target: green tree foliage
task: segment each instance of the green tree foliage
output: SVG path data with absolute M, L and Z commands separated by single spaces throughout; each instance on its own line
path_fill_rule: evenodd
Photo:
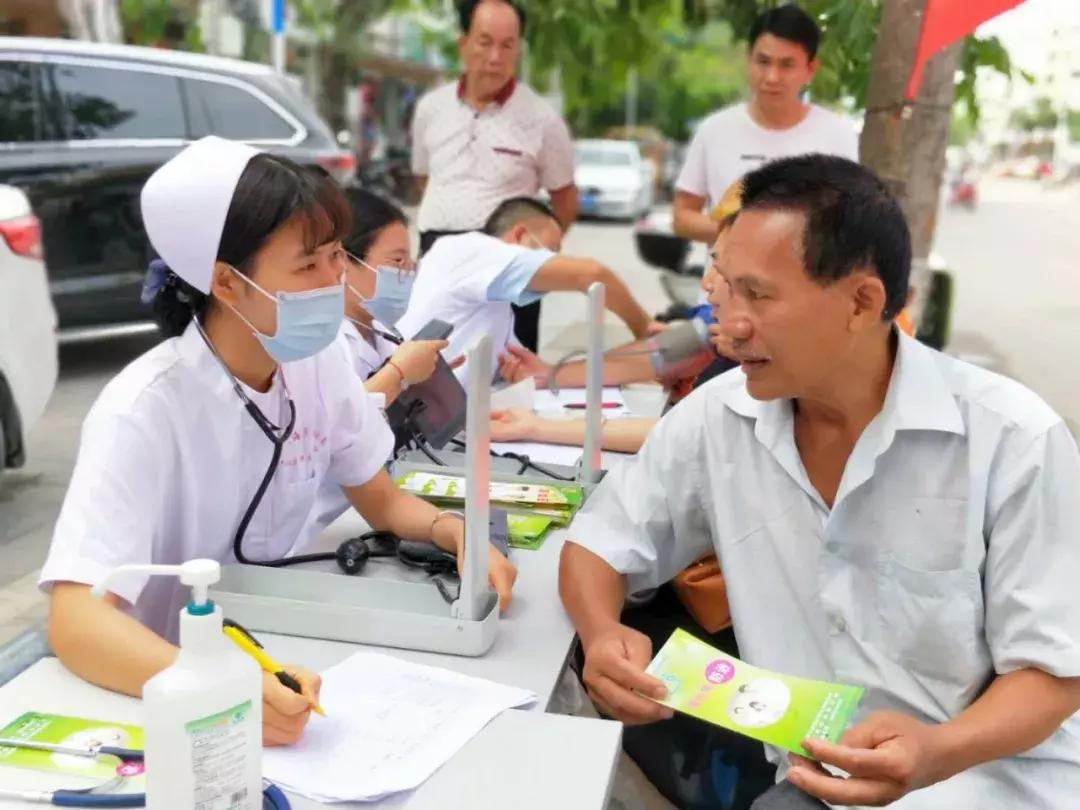
M 355 78 L 355 60 L 364 50 L 363 31 L 367 25 L 377 19 L 390 8 L 390 0 L 289 0 L 296 13 L 298 26 L 314 35 L 317 42 L 315 53 L 320 88 L 317 100 L 318 110 L 334 131 L 346 129 L 348 125 L 345 113 L 347 87 Z
M 609 123 L 619 123 L 629 70 L 636 67 L 643 101 L 642 120 L 648 113 L 650 121 L 672 119 L 671 109 L 703 95 L 711 95 L 711 101 L 721 103 L 730 97 L 732 90 L 722 87 L 711 93 L 703 85 L 723 77 L 701 74 L 694 87 L 665 88 L 656 86 L 668 80 L 673 69 L 685 74 L 689 65 L 686 59 L 679 59 L 679 48 L 691 48 L 703 62 L 702 68 L 723 67 L 712 64 L 705 44 L 711 40 L 716 45 L 717 30 L 691 30 L 684 22 L 683 0 L 518 0 L 528 16 L 527 57 L 530 81 L 545 90 L 556 78 L 566 103 L 567 116 L 581 134 L 594 133 Z M 452 24 L 428 31 L 452 67 L 457 64 L 456 41 L 460 31 L 455 14 Z M 397 0 L 396 7 L 403 11 L 423 10 L 435 15 L 445 15 L 453 4 L 440 0 Z M 696 118 L 708 110 L 693 111 Z
M 671 137 L 685 138 L 687 123 L 745 94 L 745 42 L 753 20 L 763 10 L 781 5 L 788 0 L 518 0 L 527 12 L 530 79 L 543 87 L 548 78 L 558 76 L 566 103 L 568 118 L 580 134 L 594 134 L 611 124 L 621 123 L 628 68 L 637 67 L 639 78 L 639 121 L 653 123 Z M 798 4 L 817 20 L 823 31 L 820 67 L 810 88 L 811 97 L 820 103 L 864 110 L 874 45 L 878 32 L 883 0 L 802 0 Z M 992 69 L 1011 76 L 1014 71 L 1007 52 L 997 37 L 966 39 L 958 73 L 956 95 L 973 128 L 978 122 L 979 110 L 974 80 L 980 69 Z M 397 0 L 398 8 L 447 14 L 449 0 Z M 457 22 L 437 33 L 452 64 L 456 57 Z
M 822 30 L 822 44 L 818 55 L 820 66 L 810 89 L 812 96 L 823 104 L 845 102 L 858 109 L 863 109 L 869 78 L 869 69 L 881 14 L 881 0 L 805 0 L 798 4 L 817 20 Z M 709 0 L 704 2 L 708 15 L 728 20 L 741 42 L 745 42 L 754 20 L 760 12 L 785 4 L 777 0 Z
M 1039 97 L 1029 109 L 1013 111 L 1010 121 L 1013 126 L 1030 133 L 1036 130 L 1052 130 L 1058 126 L 1060 117 L 1049 98 Z
M 187 19 L 182 10 L 169 0 L 120 0 L 119 10 L 125 42 L 138 45 L 161 46 L 191 51 L 201 52 L 205 50 L 198 25 L 194 19 Z
M 798 4 L 818 21 L 823 33 L 822 46 L 819 55 L 821 65 L 810 89 L 813 96 L 824 103 L 846 102 L 856 109 L 864 109 L 873 51 L 880 23 L 883 0 L 802 0 Z M 997 37 L 982 38 L 972 35 L 965 39 L 958 70 L 955 96 L 973 127 L 978 125 L 979 107 L 976 92 L 976 78 L 980 69 L 990 69 L 1011 77 L 1014 73 L 1009 54 Z M 788 0 L 701 0 L 711 14 L 727 18 L 742 37 L 747 34 L 755 17 L 763 10 L 784 4 Z
M 688 139 L 692 123 L 720 107 L 734 102 L 744 94 L 746 83 L 746 63 L 743 50 L 736 42 L 727 23 L 712 21 L 692 32 L 679 22 L 670 23 L 664 35 L 664 46 L 655 51 L 656 56 L 638 69 L 638 121 L 653 125 L 667 136 L 679 140 Z M 579 76 L 577 84 L 570 88 L 564 76 L 563 87 L 566 98 L 567 117 L 581 134 L 599 135 L 609 127 L 624 123 L 626 76 L 621 83 L 611 82 L 605 74 L 586 72 Z

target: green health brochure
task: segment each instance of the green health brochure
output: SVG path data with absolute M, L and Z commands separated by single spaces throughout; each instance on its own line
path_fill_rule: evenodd
M 0 738 L 79 748 L 110 746 L 141 750 L 143 746 L 143 729 L 132 725 L 34 712 L 27 712 L 0 730 Z M 0 746 L 0 765 L 56 773 L 75 774 L 99 781 L 120 775 L 132 779 L 137 778 L 136 787 L 141 790 L 143 761 L 122 762 L 112 756 L 95 759 L 60 753 L 34 750 L 10 746 Z
M 815 737 L 838 743 L 865 691 L 860 687 L 817 681 L 779 674 L 751 666 L 705 643 L 679 628 L 671 636 L 648 667 L 647 673 L 667 684 L 668 694 L 660 703 L 673 709 L 802 756 L 810 756 L 801 745 L 803 740 Z

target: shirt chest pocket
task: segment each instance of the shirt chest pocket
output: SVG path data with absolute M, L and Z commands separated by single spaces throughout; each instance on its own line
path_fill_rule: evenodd
M 894 508 L 878 522 L 873 521 L 872 536 L 862 539 L 882 550 L 876 560 L 877 643 L 886 655 L 916 675 L 964 686 L 978 678 L 984 663 L 982 653 L 983 603 L 977 558 L 966 546 L 967 498 L 957 497 L 900 496 Z
M 530 186 L 536 183 L 538 175 L 537 169 L 539 144 L 534 144 L 531 138 L 501 127 L 484 133 L 477 156 L 480 170 L 491 174 L 500 185 L 517 186 Z
M 981 584 L 978 572 L 964 568 L 936 571 L 913 569 L 887 553 L 879 560 L 877 574 L 879 645 L 888 657 L 900 663 L 914 674 L 961 686 L 967 686 L 980 676 L 984 664 L 980 650 L 983 622 Z

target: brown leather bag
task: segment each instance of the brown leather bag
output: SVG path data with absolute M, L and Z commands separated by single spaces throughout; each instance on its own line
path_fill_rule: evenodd
M 715 554 L 711 554 L 699 560 L 676 575 L 672 581 L 673 588 L 680 601 L 695 621 L 711 634 L 732 626 L 725 581 Z

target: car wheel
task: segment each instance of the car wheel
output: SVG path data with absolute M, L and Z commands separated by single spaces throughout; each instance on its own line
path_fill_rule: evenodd
M 21 435 L 21 424 L 12 395 L 4 377 L 0 374 L 0 473 L 8 468 L 21 466 L 24 461 L 24 448 L 20 445 Z

